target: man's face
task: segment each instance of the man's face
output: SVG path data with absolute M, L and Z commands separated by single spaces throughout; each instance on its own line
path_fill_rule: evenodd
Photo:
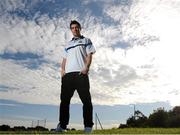
M 72 24 L 71 27 L 71 29 L 73 36 L 78 37 L 80 36 L 80 29 L 78 25 L 76 24 Z

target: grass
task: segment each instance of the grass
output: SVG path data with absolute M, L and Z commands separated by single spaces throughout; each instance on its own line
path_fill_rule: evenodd
M 180 134 L 180 128 L 125 128 L 123 129 L 112 129 L 98 130 L 94 130 L 92 134 Z M 0 134 L 58 134 L 53 132 L 47 131 L 0 131 Z M 78 130 L 76 131 L 69 131 L 65 133 L 62 134 L 84 134 L 82 130 Z
M 95 133 L 100 134 L 180 134 L 180 128 L 126 128 L 122 129 L 118 129 L 104 130 L 103 131 L 99 130 L 95 131 Z

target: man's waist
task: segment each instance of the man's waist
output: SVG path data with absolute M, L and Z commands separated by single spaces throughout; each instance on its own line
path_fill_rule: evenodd
M 79 67 L 75 67 L 69 66 L 71 67 L 66 66 L 65 71 L 65 73 L 77 72 L 81 72 L 83 68 L 84 67 L 77 66 Z
M 72 72 L 68 72 L 64 74 L 80 74 L 82 72 L 78 71 L 74 71 Z

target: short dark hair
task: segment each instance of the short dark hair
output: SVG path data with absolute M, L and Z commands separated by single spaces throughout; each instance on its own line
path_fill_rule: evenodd
M 79 22 L 75 20 L 71 20 L 70 27 L 71 30 L 71 25 L 76 24 L 77 24 L 80 29 L 81 29 L 81 26 Z

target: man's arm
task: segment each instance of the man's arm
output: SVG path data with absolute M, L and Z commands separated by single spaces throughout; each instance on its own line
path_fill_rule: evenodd
M 65 70 L 66 60 L 64 57 L 61 64 L 61 76 L 62 78 L 65 74 Z
M 83 74 L 88 74 L 89 69 L 92 61 L 92 57 L 93 53 L 89 53 L 91 54 L 88 54 L 86 58 L 85 67 L 81 72 Z

